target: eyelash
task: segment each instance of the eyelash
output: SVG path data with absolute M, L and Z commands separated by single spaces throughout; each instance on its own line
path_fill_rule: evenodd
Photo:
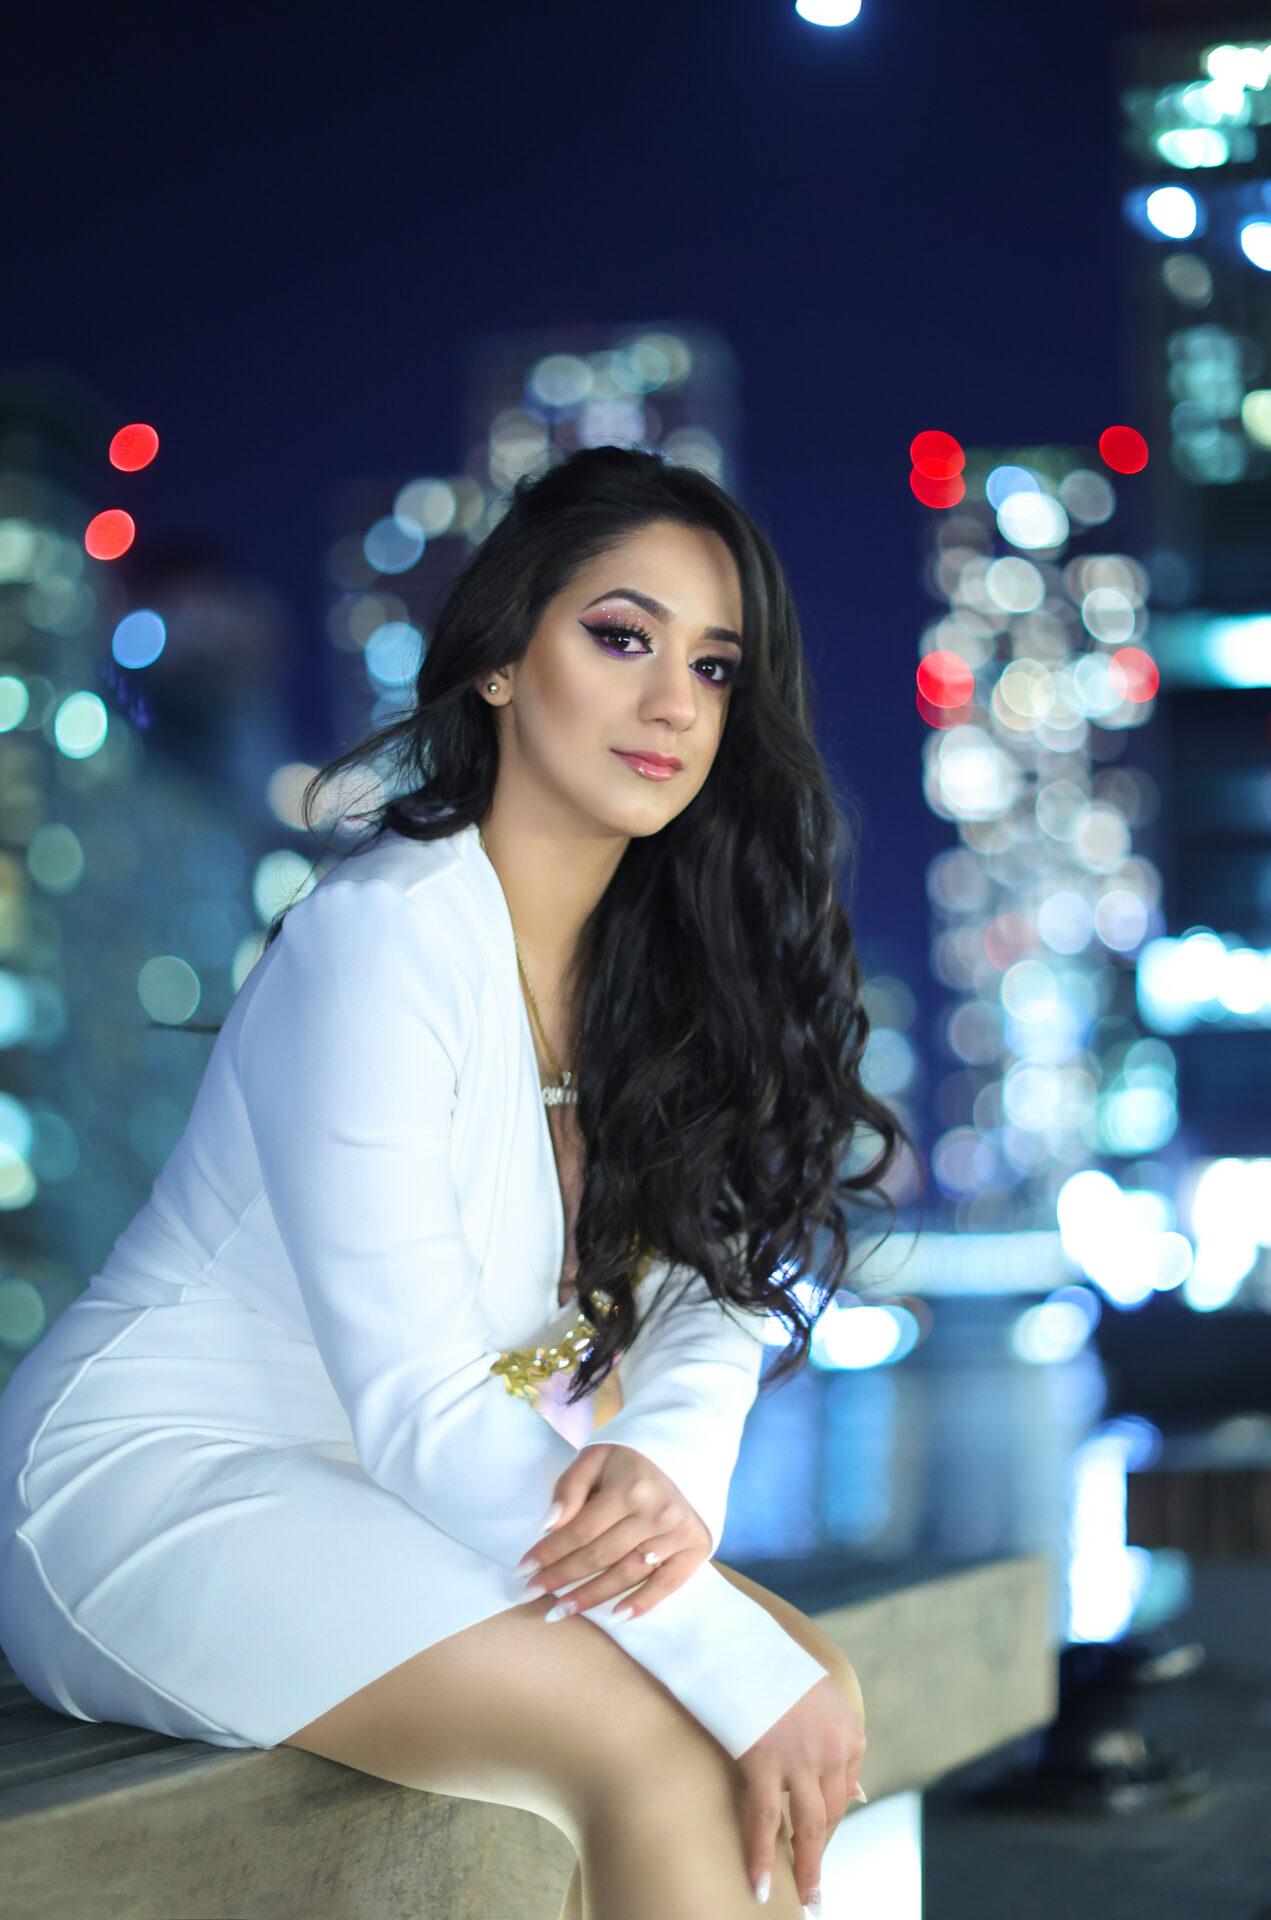
M 612 622 L 601 622 L 594 624 L 583 622 L 584 627 L 606 651 L 615 657 L 626 658 L 636 657 L 608 645 L 599 637 L 606 634 L 618 637 L 638 638 L 651 645 L 651 637 L 645 629 L 637 624 L 620 624 Z M 706 680 L 706 684 L 722 689 L 734 684 L 738 671 L 738 665 L 732 659 L 722 656 L 710 656 L 706 663 L 725 668 L 725 677 L 721 679 Z M 701 674 L 696 677 L 706 679 Z

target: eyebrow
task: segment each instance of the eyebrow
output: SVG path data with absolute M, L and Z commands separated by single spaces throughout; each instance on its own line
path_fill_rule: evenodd
M 670 624 L 674 617 L 669 609 L 652 597 L 638 590 L 619 587 L 599 596 L 585 607 L 583 611 L 589 610 L 604 600 L 621 597 L 631 600 L 663 624 Z M 743 644 L 739 635 L 732 629 L 720 626 L 704 628 L 704 638 L 729 642 L 742 649 Z

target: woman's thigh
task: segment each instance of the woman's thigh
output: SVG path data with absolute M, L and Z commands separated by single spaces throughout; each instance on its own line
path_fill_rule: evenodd
M 550 1593 L 512 1607 L 425 1649 L 373 1681 L 282 1742 L 410 1787 L 523 1808 L 550 1820 L 581 1850 L 585 1828 L 608 1808 L 632 1807 L 634 1798 L 664 1799 L 668 1815 L 686 1792 L 715 1791 L 723 1803 L 735 1804 L 738 1783 L 735 1763 L 672 1694 L 592 1622 L 578 1616 L 546 1626 L 544 1616 L 555 1602 Z
M 677 1795 L 714 1790 L 736 1802 L 742 1785 L 737 1765 L 664 1686 L 583 1616 L 545 1625 L 554 1596 L 547 1594 L 514 1606 L 419 1652 L 282 1741 L 406 1786 L 524 1808 L 551 1820 L 579 1846 L 584 1825 L 606 1801 L 629 1806 L 633 1790 Z M 720 1562 L 714 1563 L 723 1575 L 762 1606 L 819 1661 L 863 1719 L 860 1689 L 851 1663 L 824 1631 L 792 1604 Z

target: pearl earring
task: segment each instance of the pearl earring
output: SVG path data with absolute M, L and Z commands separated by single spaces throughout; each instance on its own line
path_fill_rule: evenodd
M 488 690 L 492 692 L 498 691 L 498 682 L 490 682 L 488 685 Z

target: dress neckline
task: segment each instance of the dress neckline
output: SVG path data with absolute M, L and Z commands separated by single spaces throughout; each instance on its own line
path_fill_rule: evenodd
M 558 1297 L 564 1262 L 566 1235 L 565 1204 L 547 1110 L 542 1098 L 542 1085 L 529 1008 L 521 981 L 510 909 L 497 871 L 478 839 L 478 825 L 474 822 L 464 831 L 471 848 L 484 863 L 494 885 L 506 929 L 505 952 L 509 952 L 519 1014 L 522 1056 L 529 1059 L 541 1145 L 540 1152 L 545 1155 L 548 1179 L 555 1203 L 555 1236 L 554 1277 L 551 1284 L 551 1299 L 554 1310 L 563 1314 L 577 1298 L 576 1293 L 563 1304 Z

